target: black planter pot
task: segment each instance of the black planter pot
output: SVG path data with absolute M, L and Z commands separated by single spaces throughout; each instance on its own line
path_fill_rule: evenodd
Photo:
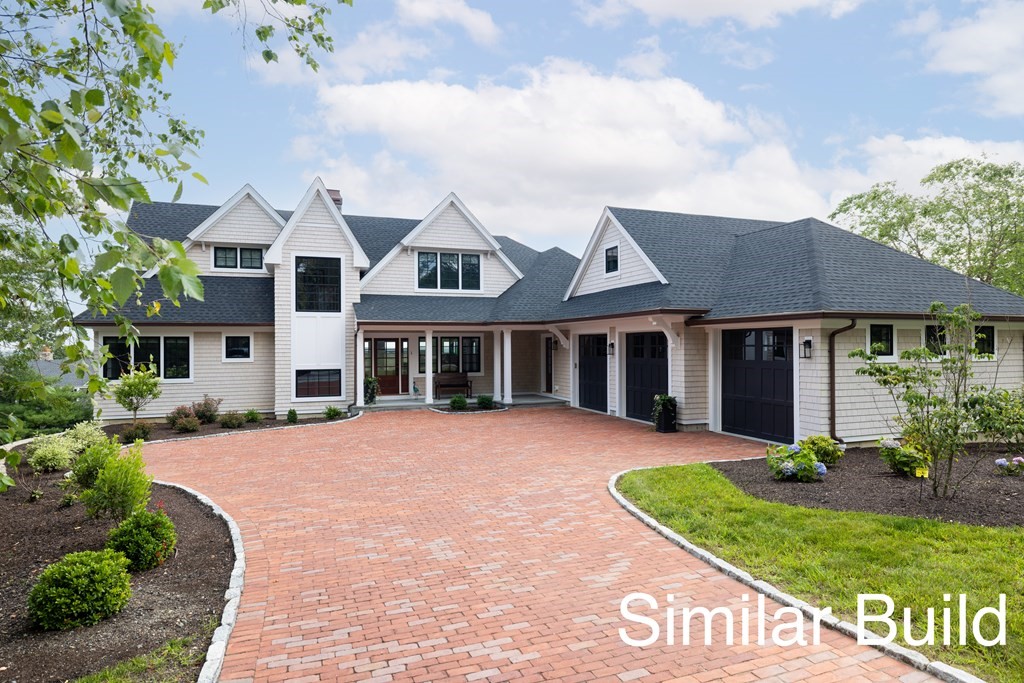
M 677 414 L 676 406 L 664 405 L 658 415 L 655 427 L 657 432 L 662 433 L 673 433 L 677 431 L 677 426 L 676 422 Z

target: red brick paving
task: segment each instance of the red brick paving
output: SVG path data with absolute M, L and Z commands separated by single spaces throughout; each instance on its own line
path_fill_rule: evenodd
M 620 642 L 619 600 L 630 591 L 645 591 L 660 599 L 673 592 L 677 605 L 726 606 L 753 592 L 692 557 L 643 526 L 615 503 L 605 488 L 611 474 L 631 467 L 758 455 L 763 448 L 755 443 L 713 434 L 655 434 L 640 424 L 566 408 L 522 408 L 498 414 L 451 416 L 425 411 L 369 414 L 354 421 L 305 428 L 148 445 L 144 451 L 153 475 L 198 489 L 222 505 L 240 525 L 247 554 L 247 569 L 237 624 L 228 645 L 221 681 L 439 680 L 691 681 L 845 681 L 926 680 L 919 672 L 835 632 L 824 630 L 821 645 L 789 648 L 715 644 L 710 647 L 657 644 L 641 649 Z

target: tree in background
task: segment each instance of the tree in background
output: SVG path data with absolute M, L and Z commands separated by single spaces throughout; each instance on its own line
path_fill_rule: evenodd
M 1016 162 L 997 164 L 983 157 L 979 159 L 964 158 L 936 166 L 922 181 L 923 193 L 916 195 L 900 191 L 893 181 L 877 184 L 868 191 L 845 198 L 831 216 L 857 233 L 897 249 L 934 262 L 981 281 L 1024 295 L 1024 166 Z
M 178 48 L 165 37 L 152 10 L 139 0 L 9 0 L 0 9 L 0 269 L 0 329 L 19 349 L 35 352 L 46 332 L 36 325 L 43 318 L 53 321 L 52 337 L 65 343 L 66 357 L 88 381 L 90 394 L 106 387 L 84 331 L 71 325 L 73 302 L 103 314 L 120 308 L 133 299 L 144 306 L 147 316 L 158 314 L 162 303 L 177 305 L 180 297 L 203 298 L 197 266 L 187 259 L 180 243 L 140 237 L 128 231 L 117 216 L 134 202 L 149 202 L 148 183 L 170 183 L 179 199 L 186 176 L 205 182 L 187 161 L 198 149 L 204 134 L 168 109 L 171 94 L 163 87 L 164 70 L 173 67 Z M 256 41 L 266 62 L 278 59 L 270 44 L 282 37 L 312 69 L 317 69 L 316 52 L 334 49 L 324 23 L 331 0 L 263 0 L 258 6 L 245 0 L 195 0 L 212 12 L 236 12 L 246 43 Z M 141 301 L 142 272 L 155 268 L 164 295 L 156 301 Z M 122 335 L 132 341 L 136 335 L 130 320 L 120 315 L 116 320 Z M 82 255 L 82 241 L 100 246 L 89 263 Z M 332 0 L 350 5 L 353 0 Z

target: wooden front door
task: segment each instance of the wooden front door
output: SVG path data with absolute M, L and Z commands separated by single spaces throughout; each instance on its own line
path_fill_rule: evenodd
M 401 385 L 399 354 L 399 339 L 374 339 L 373 374 L 379 380 L 379 391 L 381 395 L 394 395 L 400 393 Z

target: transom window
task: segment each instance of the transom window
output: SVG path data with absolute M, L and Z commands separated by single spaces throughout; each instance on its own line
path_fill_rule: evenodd
M 417 252 L 417 281 L 419 289 L 430 289 L 476 291 L 480 290 L 481 276 L 480 255 L 443 252 Z
M 619 272 L 619 265 L 618 246 L 607 247 L 605 251 L 605 273 L 608 274 Z
M 296 385 L 295 392 L 296 398 L 336 398 L 341 396 L 341 369 L 320 369 L 316 370 L 296 370 Z
M 872 324 L 869 328 L 869 351 L 879 357 L 883 357 L 890 358 L 895 356 L 895 345 L 894 326 L 890 324 Z
M 226 270 L 263 270 L 263 249 L 246 247 L 219 247 L 214 247 L 214 268 Z
M 145 365 L 152 366 L 159 377 L 165 380 L 190 380 L 190 338 L 186 336 L 141 336 L 135 345 L 130 346 L 120 337 L 103 337 L 102 343 L 107 346 L 112 357 L 106 361 L 103 367 L 103 375 L 106 379 L 115 380 L 130 372 L 131 368 Z
M 297 256 L 295 262 L 296 266 L 295 283 L 295 311 L 300 312 L 323 312 L 336 313 L 341 312 L 341 258 Z
M 482 345 L 480 336 L 453 337 L 435 336 L 432 344 L 433 372 L 454 372 L 477 373 L 481 372 L 482 362 Z M 426 342 L 425 337 L 419 337 L 419 373 L 426 373 Z

